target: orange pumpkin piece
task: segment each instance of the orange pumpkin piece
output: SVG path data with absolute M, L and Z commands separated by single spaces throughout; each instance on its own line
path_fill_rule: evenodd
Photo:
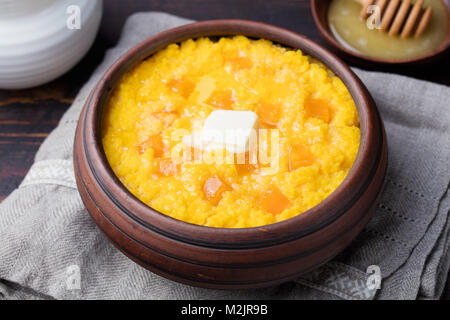
M 212 92 L 212 93 L 206 102 L 207 103 L 217 108 L 222 109 L 231 109 L 231 107 L 235 101 L 232 90 L 230 89 L 226 89 L 221 91 L 216 90 Z
M 236 71 L 244 69 L 250 69 L 253 65 L 252 60 L 247 57 L 242 57 L 236 56 L 238 57 L 231 58 L 226 61 L 229 63 L 230 63 L 234 71 Z
M 277 127 L 277 125 L 280 119 L 280 115 L 281 111 L 279 106 L 272 104 L 263 102 L 258 104 L 258 109 L 257 113 L 259 118 L 263 125 L 265 125 L 271 128 Z
M 249 174 L 259 169 L 258 165 L 254 164 L 236 164 L 236 168 L 238 175 L 242 176 L 243 175 Z
M 158 118 L 163 123 L 164 127 L 168 127 L 175 121 L 177 117 L 177 113 L 172 111 L 163 111 L 155 113 L 156 118 Z
M 249 152 L 245 152 L 245 162 L 243 163 L 237 163 L 239 162 L 238 160 L 243 161 L 235 155 L 235 164 L 238 175 L 245 175 L 255 171 L 259 169 L 259 165 L 258 161 L 251 161 L 254 163 L 250 163 L 250 156 Z
M 213 175 L 207 179 L 206 180 L 203 186 L 203 191 L 207 200 L 209 201 L 211 205 L 216 206 L 222 198 L 223 193 L 227 191 L 231 191 L 232 189 L 230 186 L 220 179 L 217 175 Z
M 278 187 L 272 185 L 267 189 L 263 195 L 261 200 L 261 204 L 264 210 L 274 215 L 276 215 L 282 212 L 292 204 L 287 197 L 280 191 Z
M 154 151 L 154 156 L 157 157 L 161 157 L 164 153 L 164 144 L 160 135 L 155 135 L 148 138 L 148 139 L 141 143 L 137 146 L 138 153 L 142 155 L 148 148 L 152 148 Z
M 174 175 L 178 172 L 178 168 L 177 166 L 172 160 L 168 159 L 161 159 L 159 162 L 159 173 L 163 175 L 164 176 L 170 176 Z
M 331 119 L 330 110 L 328 103 L 326 100 L 318 98 L 308 97 L 305 102 L 305 116 L 308 118 L 315 118 L 321 120 L 326 123 L 329 123 Z
M 309 147 L 302 144 L 296 144 L 298 145 L 291 146 L 289 149 L 289 171 L 292 171 L 298 169 L 296 168 L 304 167 L 312 165 L 315 161 L 315 157 Z
M 174 92 L 179 94 L 186 99 L 189 98 L 190 94 L 191 94 L 195 87 L 195 85 L 193 82 L 186 79 L 172 79 L 167 84 L 170 89 Z

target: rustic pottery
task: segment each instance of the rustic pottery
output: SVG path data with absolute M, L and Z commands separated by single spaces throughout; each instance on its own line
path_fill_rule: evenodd
M 330 29 L 328 22 L 328 9 L 332 0 L 311 0 L 311 8 L 314 20 L 320 34 L 332 51 L 347 61 L 351 62 L 358 65 L 369 67 L 374 66 L 391 66 L 414 65 L 420 65 L 442 59 L 448 55 L 450 44 L 450 22 L 448 25 L 447 35 L 439 47 L 427 54 L 411 58 L 403 59 L 384 59 L 372 57 L 348 48 L 343 45 L 335 38 Z M 448 6 L 448 0 L 443 2 Z
M 100 25 L 103 7 L 103 0 L 0 0 L 0 89 L 23 89 L 37 86 L 51 81 L 65 73 L 78 63 L 88 51 L 93 43 Z M 72 18 L 76 15 L 79 19 L 79 25 L 71 26 Z
M 106 237 L 127 256 L 149 270 L 170 279 L 195 286 L 226 289 L 265 287 L 289 281 L 324 264 L 344 249 L 366 225 L 377 205 L 384 185 L 387 163 L 387 142 L 382 120 L 371 96 L 360 80 L 342 61 L 322 47 L 301 35 L 281 28 L 261 23 L 241 20 L 216 20 L 189 24 L 160 33 L 140 43 L 116 61 L 104 75 L 91 93 L 81 114 L 76 133 L 74 149 L 74 168 L 79 191 L 88 211 Z M 173 219 L 148 207 L 129 192 L 116 177 L 109 166 L 102 148 L 100 124 L 104 105 L 115 84 L 130 67 L 171 43 L 179 42 L 189 38 L 227 36 L 238 34 L 256 38 L 265 38 L 288 47 L 301 49 L 305 53 L 320 60 L 342 79 L 352 96 L 359 111 L 361 134 L 359 152 L 352 168 L 342 184 L 324 201 L 299 216 L 277 223 L 260 227 L 235 229 L 204 227 Z

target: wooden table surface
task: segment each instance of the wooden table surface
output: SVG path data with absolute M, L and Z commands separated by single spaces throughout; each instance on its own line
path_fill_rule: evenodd
M 82 61 L 65 75 L 50 83 L 33 89 L 13 91 L 0 90 L 0 202 L 18 186 L 33 162 L 34 157 L 40 145 L 57 124 L 59 120 L 71 103 L 79 90 L 97 64 L 101 61 L 106 49 L 115 45 L 126 18 L 135 11 L 162 11 L 198 20 L 233 18 L 256 20 L 280 26 L 301 33 L 318 42 L 324 44 L 315 27 L 311 13 L 309 0 L 127 0 L 105 0 L 103 17 L 99 33 L 93 46 Z M 449 69 L 449 58 L 426 68 L 414 68 L 391 70 L 402 74 L 443 84 L 450 85 Z M 449 280 L 443 298 L 450 299 Z

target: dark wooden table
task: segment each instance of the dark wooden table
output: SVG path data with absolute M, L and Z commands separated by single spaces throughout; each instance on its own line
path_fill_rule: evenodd
M 103 18 L 99 33 L 93 46 L 83 60 L 69 72 L 55 81 L 37 88 L 27 90 L 11 91 L 0 90 L 0 202 L 19 185 L 32 163 L 39 146 L 56 125 L 73 100 L 81 86 L 88 78 L 90 73 L 101 60 L 106 49 L 115 45 L 118 39 L 123 25 L 127 17 L 134 12 L 143 11 L 162 11 L 198 20 L 233 18 L 255 20 L 274 24 L 303 34 L 318 42 L 323 44 L 315 27 L 311 13 L 309 0 L 127 0 L 105 0 Z M 424 69 L 418 68 L 393 70 L 402 74 L 443 84 L 450 85 L 449 64 L 448 59 Z M 443 297 L 450 299 L 449 281 Z

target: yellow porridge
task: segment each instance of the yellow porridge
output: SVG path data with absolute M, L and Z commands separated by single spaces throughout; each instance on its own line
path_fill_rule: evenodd
M 356 107 L 345 85 L 323 65 L 296 50 L 285 48 L 266 40 L 251 40 L 243 36 L 213 40 L 203 38 L 170 45 L 134 67 L 123 76 L 109 98 L 102 124 L 102 137 L 105 154 L 113 170 L 123 184 L 139 199 L 156 210 L 177 219 L 204 226 L 232 228 L 261 226 L 284 220 L 300 214 L 321 202 L 336 189 L 346 176 L 356 157 L 360 141 L 359 119 Z M 206 127 L 208 122 L 213 127 L 242 124 L 256 132 L 257 150 L 255 154 L 244 145 L 248 142 L 242 134 L 237 137 L 243 148 L 235 151 L 220 147 L 208 148 L 184 142 Z

